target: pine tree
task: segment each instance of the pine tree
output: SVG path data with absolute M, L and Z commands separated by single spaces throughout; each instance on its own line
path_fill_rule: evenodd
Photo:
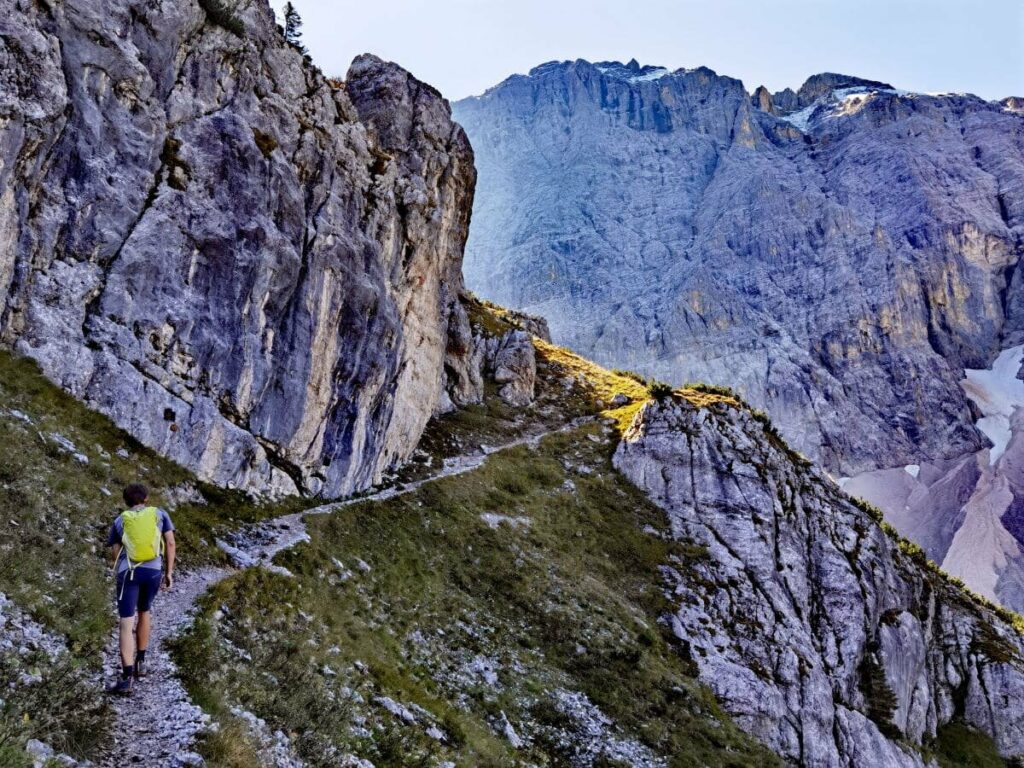
M 284 34 L 285 40 L 302 53 L 306 54 L 307 50 L 302 42 L 301 35 L 302 19 L 292 3 L 289 1 L 283 6 L 284 22 Z

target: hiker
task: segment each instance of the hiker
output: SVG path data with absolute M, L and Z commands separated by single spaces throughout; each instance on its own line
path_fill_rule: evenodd
M 143 484 L 133 483 L 124 488 L 123 499 L 128 508 L 116 518 L 110 530 L 108 541 L 116 574 L 116 592 L 119 617 L 119 645 L 122 668 L 119 680 L 106 690 L 111 693 L 126 694 L 131 693 L 133 681 L 145 675 L 146 664 L 145 660 L 151 632 L 151 610 L 154 598 L 160 589 L 168 590 L 172 587 L 176 549 L 173 523 L 165 510 L 147 505 L 148 489 Z

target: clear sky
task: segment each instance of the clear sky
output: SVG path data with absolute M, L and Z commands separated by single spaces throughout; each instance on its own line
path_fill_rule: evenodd
M 630 60 L 674 68 L 706 65 L 721 74 L 741 78 L 749 91 L 764 83 L 772 90 L 799 86 L 809 74 L 832 71 L 886 81 L 900 88 L 924 92 L 967 91 L 991 99 L 1024 94 L 1024 0 L 382 0 L 292 0 L 304 20 L 304 39 L 316 62 L 329 75 L 343 76 L 355 54 L 370 52 L 399 63 L 452 99 L 480 93 L 508 76 L 553 59 Z M 279 10 L 284 0 L 271 0 Z

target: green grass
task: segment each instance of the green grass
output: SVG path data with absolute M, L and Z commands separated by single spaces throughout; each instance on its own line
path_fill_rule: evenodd
M 694 548 L 643 532 L 644 525 L 664 528 L 664 515 L 610 467 L 611 437 L 595 424 L 577 432 L 549 437 L 536 449 L 524 447 L 496 454 L 476 472 L 425 485 L 414 493 L 385 502 L 367 502 L 310 522 L 311 542 L 281 556 L 278 561 L 297 576 L 293 580 L 258 570 L 243 572 L 218 585 L 206 600 L 197 628 L 178 645 L 177 655 L 190 689 L 210 711 L 220 715 L 236 702 L 294 736 L 296 746 L 311 765 L 328 765 L 325 755 L 332 746 L 372 760 L 377 766 L 434 765 L 446 758 L 462 765 L 566 764 L 558 733 L 568 723 L 553 704 L 553 690 L 581 691 L 618 725 L 621 735 L 641 741 L 676 766 L 775 765 L 779 762 L 730 723 L 707 690 L 701 687 L 657 619 L 667 610 L 658 569 L 671 555 L 694 557 Z M 428 712 L 419 726 L 405 723 L 372 702 L 379 695 Z M 502 714 L 534 743 L 516 754 L 498 733 Z M 497 684 L 465 672 L 474 658 L 494 659 Z M 490 528 L 480 517 L 488 512 L 520 520 Z M 448 736 L 444 744 L 423 733 L 430 721 Z
M 941 768 L 1007 768 L 1008 764 L 999 754 L 992 739 L 987 735 L 960 721 L 954 721 L 939 728 L 936 739 L 931 751 Z
M 33 664 L 43 675 L 43 685 L 18 689 L 5 699 L 0 714 L 0 744 L 19 744 L 36 737 L 71 755 L 90 756 L 108 737 L 109 715 L 94 686 L 83 681 L 100 668 L 104 647 L 114 626 L 111 579 L 106 566 L 106 534 L 113 519 L 121 508 L 120 489 L 128 482 L 139 479 L 151 487 L 155 503 L 166 504 L 171 489 L 192 487 L 206 503 L 177 505 L 171 513 L 178 530 L 180 564 L 184 566 L 225 561 L 213 542 L 218 530 L 296 508 L 302 500 L 275 505 L 255 505 L 244 495 L 197 483 L 186 470 L 142 447 L 136 440 L 47 381 L 31 361 L 0 350 L 0 589 L 44 626 L 66 638 L 71 654 L 55 666 L 40 658 Z M 6 684 L 25 664 L 0 658 L 0 684 Z M 54 434 L 70 439 L 89 463 L 82 463 L 57 444 Z M 31 422 L 12 414 L 18 410 Z

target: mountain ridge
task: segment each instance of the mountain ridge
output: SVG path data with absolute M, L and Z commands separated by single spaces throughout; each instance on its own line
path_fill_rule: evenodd
M 669 76 L 700 71 L 715 77 L 725 77 L 712 68 L 705 66 L 669 68 L 661 65 L 641 64 L 634 58 L 625 63 L 617 60 L 592 61 L 582 58 L 572 59 L 554 59 L 537 65 L 526 72 L 513 74 L 479 94 L 471 94 L 455 101 L 465 101 L 482 98 L 490 92 L 517 78 L 530 78 L 574 65 L 590 66 L 598 69 L 605 68 L 604 75 L 618 73 L 623 79 L 663 72 L 665 76 Z M 837 72 L 823 71 L 808 76 L 795 91 L 790 85 L 774 93 L 763 85 L 759 85 L 748 92 L 756 107 L 759 93 L 784 101 L 792 111 L 808 105 L 828 91 L 846 86 L 859 86 L 867 88 L 895 90 L 894 86 L 885 82 Z M 1010 95 L 986 100 L 971 92 L 942 92 L 938 93 L 905 90 L 904 93 L 926 96 L 936 96 L 946 94 L 970 97 L 993 104 L 1009 105 L 1020 100 L 1020 96 Z M 742 79 L 728 78 L 743 83 Z

